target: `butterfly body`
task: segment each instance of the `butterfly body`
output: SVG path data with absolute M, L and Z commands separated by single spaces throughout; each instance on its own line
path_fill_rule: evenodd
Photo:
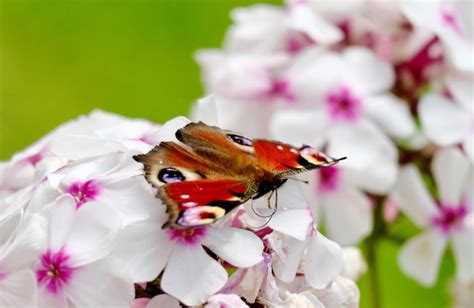
M 148 153 L 134 156 L 134 159 L 144 164 L 145 177 L 152 186 L 158 189 L 157 196 L 166 204 L 170 219 L 163 227 L 182 228 L 200 226 L 214 222 L 239 205 L 251 199 L 256 199 L 281 187 L 290 176 L 304 171 L 334 164 L 338 161 L 330 158 L 308 146 L 298 148 L 277 141 L 253 140 L 232 132 L 198 122 L 189 124 L 176 132 L 176 138 L 181 142 L 162 142 Z

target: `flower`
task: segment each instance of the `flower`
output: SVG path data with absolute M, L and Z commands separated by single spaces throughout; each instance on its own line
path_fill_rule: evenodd
M 433 160 L 432 170 L 439 192 L 440 198 L 436 204 L 424 187 L 419 173 L 413 165 L 409 165 L 402 168 L 398 182 L 392 194 L 393 199 L 404 213 L 413 220 L 416 225 L 425 229 L 421 234 L 411 239 L 403 245 L 399 254 L 399 263 L 403 271 L 409 276 L 415 279 L 422 284 L 428 286 L 434 284 L 441 259 L 448 243 L 451 243 L 457 267 L 456 276 L 460 281 L 467 281 L 474 278 L 473 264 L 474 224 L 471 187 L 472 181 L 472 166 L 460 150 L 453 148 L 445 148 L 436 153 Z
M 4 220 L 0 220 L 0 306 L 4 307 L 33 306 L 36 304 L 36 278 L 31 268 L 45 241 L 45 236 L 43 228 L 43 219 L 38 215 L 27 215 L 15 214 Z
M 132 279 L 136 282 L 151 281 L 163 272 L 160 283 L 163 290 L 187 305 L 198 305 L 203 303 L 213 294 L 220 290 L 227 281 L 227 274 L 224 268 L 206 252 L 205 247 L 227 262 L 238 267 L 249 267 L 261 261 L 263 245 L 259 238 L 249 231 L 235 228 L 223 228 L 207 226 L 185 229 L 162 229 L 161 226 L 167 221 L 167 216 L 164 212 L 164 204 L 149 220 L 132 224 L 122 230 L 116 242 L 114 254 L 126 262 L 132 273 Z
M 439 94 L 431 93 L 422 98 L 418 107 L 423 130 L 430 139 L 440 146 L 449 146 L 462 143 L 464 150 L 473 163 L 474 161 L 474 146 L 472 141 L 474 136 L 474 99 L 472 96 L 472 91 L 473 79 L 465 78 L 451 76 L 447 81 L 448 88 L 453 97 L 453 100 Z
M 69 302 L 76 306 L 103 305 L 128 306 L 134 295 L 133 285 L 122 263 L 115 259 L 108 256 L 110 251 L 110 246 L 120 227 L 120 217 L 113 211 L 106 207 L 93 207 L 85 206 L 78 209 L 74 197 L 65 195 L 60 197 L 52 204 L 43 210 L 42 214 L 49 220 L 47 235 L 47 245 L 40 253 L 35 270 L 38 288 L 38 307 L 67 307 Z M 101 287 L 97 289 L 97 283 L 100 283 Z
M 234 294 L 217 294 L 212 296 L 208 299 L 208 300 L 204 308 L 215 308 L 230 307 L 241 308 L 250 307 L 242 301 L 240 297 Z
M 470 21 L 472 17 L 472 12 L 474 8 L 471 1 L 456 0 L 452 1 L 438 0 L 430 2 L 425 2 L 414 0 L 403 0 L 401 8 L 404 14 L 415 26 L 426 29 L 437 36 L 443 42 L 447 56 L 456 69 L 469 72 L 474 71 L 474 64 L 471 58 L 474 46 L 474 39 L 472 35 L 472 25 Z
M 284 8 L 268 5 L 256 5 L 246 8 L 239 8 L 232 11 L 231 16 L 234 22 L 228 31 L 225 43 L 225 49 L 234 52 L 258 53 L 279 52 L 283 52 L 294 54 L 299 52 L 306 47 L 312 45 L 317 44 L 330 45 L 343 39 L 343 33 L 340 29 L 323 18 L 305 2 L 299 2 Z

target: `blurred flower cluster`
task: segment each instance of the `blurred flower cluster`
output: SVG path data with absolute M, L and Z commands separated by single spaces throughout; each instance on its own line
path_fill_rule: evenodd
M 214 225 L 183 229 L 162 229 L 168 218 L 165 208 L 143 176 L 143 166 L 132 158 L 135 154 L 147 152 L 162 141 L 176 141 L 175 132 L 190 121 L 182 116 L 160 126 L 144 120 L 132 120 L 96 110 L 87 116 L 65 123 L 27 149 L 0 165 L 0 307 L 81 307 L 85 306 L 138 307 L 179 307 L 180 303 L 189 306 L 222 307 L 245 307 L 256 302 L 273 307 L 321 307 L 358 306 L 359 292 L 353 280 L 363 272 L 365 264 L 358 250 L 354 248 L 342 250 L 339 245 L 323 236 L 316 228 L 312 210 L 302 196 L 297 182 L 285 186 L 280 193 L 279 209 L 267 228 L 253 228 L 263 220 L 254 214 L 259 205 L 242 207 Z M 213 109 L 201 108 L 211 122 L 217 122 L 209 116 Z
M 302 187 L 318 222 L 327 232 L 328 238 L 344 246 L 364 243 L 369 258 L 373 258 L 374 246 L 381 237 L 401 244 L 398 261 L 403 272 L 425 287 L 436 284 L 440 264 L 448 247 L 453 252 L 446 256 L 455 260 L 456 270 L 453 295 L 461 302 L 474 301 L 466 297 L 474 282 L 473 144 L 474 126 L 474 26 L 474 3 L 470 1 L 427 1 L 411 0 L 389 1 L 353 0 L 288 0 L 279 6 L 261 4 L 233 10 L 231 16 L 233 23 L 228 29 L 222 49 L 200 50 L 196 55 L 207 92 L 215 95 L 210 99 L 197 103 L 194 109 L 195 117 L 204 117 L 208 114 L 217 114 L 218 126 L 244 132 L 250 135 L 317 147 L 333 157 L 349 156 L 347 160 L 335 166 L 304 175 L 309 184 Z M 398 226 L 407 219 L 412 221 L 413 238 L 396 232 Z M 214 112 L 200 110 L 211 105 Z

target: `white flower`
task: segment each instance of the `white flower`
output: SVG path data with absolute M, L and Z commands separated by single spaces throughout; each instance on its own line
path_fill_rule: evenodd
M 440 195 L 440 199 L 437 205 L 427 191 L 416 168 L 412 164 L 401 169 L 399 181 L 392 194 L 393 199 L 404 213 L 412 219 L 415 224 L 425 229 L 421 234 L 408 241 L 401 249 L 399 256 L 399 264 L 404 272 L 424 285 L 433 285 L 436 279 L 440 262 L 449 241 L 451 243 L 457 267 L 456 276 L 460 281 L 467 281 L 474 278 L 474 221 L 472 187 L 472 166 L 459 149 L 451 148 L 445 148 L 436 153 L 433 160 L 432 170 Z
M 49 219 L 47 245 L 40 255 L 35 269 L 38 286 L 38 307 L 67 307 L 69 302 L 76 306 L 109 305 L 120 307 L 128 307 L 134 296 L 133 285 L 122 263 L 115 259 L 107 257 L 110 250 L 110 245 L 116 235 L 120 225 L 120 217 L 113 211 L 106 207 L 93 207 L 85 206 L 76 210 L 76 203 L 72 196 L 62 196 L 41 212 Z M 97 287 L 98 282 L 101 287 Z
M 46 180 L 36 189 L 30 205 L 31 210 L 36 212 L 61 195 L 69 195 L 74 198 L 77 208 L 85 206 L 102 207 L 109 207 L 122 214 L 125 225 L 136 221 L 140 221 L 149 217 L 151 208 L 156 206 L 155 199 L 151 194 L 151 189 L 149 185 L 141 175 L 143 166 L 133 160 L 130 153 L 109 153 L 96 157 L 81 159 L 67 165 L 56 172 L 48 174 Z
M 310 286 L 314 288 L 324 288 L 341 272 L 342 266 L 342 252 L 339 245 L 329 240 L 314 229 L 314 230 L 306 240 L 302 241 L 277 232 L 274 232 L 267 237 L 268 245 L 273 252 L 272 257 L 273 269 L 276 277 L 283 281 L 288 283 L 294 280 L 302 261 L 305 279 Z
M 472 25 L 473 13 L 474 9 L 472 1 L 457 0 L 451 1 L 440 0 L 430 1 L 406 0 L 402 2 L 402 10 L 405 15 L 416 27 L 425 28 L 436 34 L 445 46 L 447 56 L 454 66 L 459 70 L 472 72 L 474 69 L 474 61 L 472 61 L 472 56 L 474 49 L 474 33 Z
M 227 274 L 224 268 L 215 260 L 207 254 L 203 247 L 207 248 L 224 260 L 237 267 L 249 267 L 261 261 L 262 257 L 263 244 L 259 238 L 249 231 L 233 228 L 222 228 L 207 226 L 185 229 L 161 229 L 168 217 L 164 212 L 164 205 L 162 205 L 155 215 L 149 220 L 131 225 L 124 229 L 119 236 L 114 253 L 128 264 L 135 282 L 151 281 L 163 271 L 161 282 L 161 288 L 187 305 L 198 305 L 203 303 L 213 294 L 220 290 L 227 281 Z
M 11 216 L 10 219 L 0 220 L 0 307 L 7 307 L 34 306 L 36 303 L 36 278 L 33 272 L 32 267 L 45 241 L 45 233 L 42 226 L 43 220 L 37 215 L 28 215 L 24 216 L 19 214 Z
M 474 98 L 472 94 L 472 88 L 474 83 L 472 78 L 451 77 L 447 81 L 448 88 L 453 97 L 454 103 L 452 100 L 438 94 L 429 94 L 422 98 L 418 107 L 421 121 L 424 131 L 429 138 L 440 146 L 448 146 L 462 143 L 464 150 L 473 163 L 474 161 L 474 146 L 473 142 L 474 134 Z
M 281 52 L 296 53 L 308 46 L 316 44 L 328 45 L 340 41 L 343 37 L 342 31 L 334 25 L 327 21 L 314 11 L 305 3 L 301 2 L 284 8 L 268 5 L 257 5 L 246 8 L 241 8 L 233 10 L 231 15 L 234 23 L 228 31 L 225 43 L 225 49 L 235 52 L 258 53 Z

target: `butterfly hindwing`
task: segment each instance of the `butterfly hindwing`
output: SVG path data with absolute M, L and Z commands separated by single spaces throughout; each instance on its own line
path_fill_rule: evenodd
M 165 226 L 178 227 L 193 227 L 211 223 L 220 218 L 237 206 L 248 200 L 252 193 L 252 187 L 250 183 L 239 181 L 232 179 L 202 179 L 204 180 L 177 182 L 161 186 L 158 192 L 158 196 L 167 204 L 167 212 L 171 215 Z

